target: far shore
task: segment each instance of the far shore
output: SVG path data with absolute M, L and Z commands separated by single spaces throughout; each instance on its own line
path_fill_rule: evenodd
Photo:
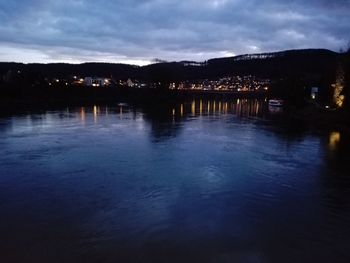
M 248 99 L 263 99 L 276 98 L 267 92 L 241 92 L 219 91 L 183 90 L 133 89 L 112 89 L 108 88 L 96 90 L 98 89 L 69 89 L 42 92 L 35 94 L 14 94 L 11 96 L 0 98 L 0 115 L 7 116 L 21 112 L 29 112 L 34 110 L 57 109 L 61 109 L 65 107 L 76 107 L 92 105 L 107 105 L 116 106 L 120 103 L 128 103 L 132 105 L 144 107 L 161 107 L 165 105 L 169 105 L 184 101 L 189 101 L 197 98 L 206 99 L 230 100 L 239 98 Z M 344 111 L 331 109 L 326 109 L 314 103 L 307 103 L 303 106 L 297 106 L 292 105 L 286 101 L 284 116 L 286 120 L 301 122 L 310 127 L 317 129 L 339 129 L 350 133 L 350 117 Z

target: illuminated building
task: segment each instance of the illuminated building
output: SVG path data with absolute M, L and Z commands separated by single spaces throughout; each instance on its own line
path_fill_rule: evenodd
M 86 77 L 84 79 L 84 85 L 87 86 L 100 87 L 105 86 L 109 86 L 110 84 L 110 80 L 105 78 Z

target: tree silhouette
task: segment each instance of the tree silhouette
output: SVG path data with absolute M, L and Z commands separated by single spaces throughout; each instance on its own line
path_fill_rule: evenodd
M 350 113 L 350 42 L 349 42 L 347 50 L 344 55 L 344 91 L 343 93 L 345 97 L 345 100 L 344 105 L 348 112 Z

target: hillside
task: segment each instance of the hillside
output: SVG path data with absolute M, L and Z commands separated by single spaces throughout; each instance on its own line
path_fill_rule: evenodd
M 172 62 L 151 64 L 143 67 L 124 64 L 102 63 L 64 64 L 65 63 L 45 64 L 0 63 L 0 75 L 5 75 L 9 70 L 18 71 L 35 78 L 56 77 L 65 77 L 70 75 L 89 76 L 112 77 L 115 79 L 121 79 L 134 78 L 146 81 L 161 81 L 165 82 L 204 78 L 214 78 L 230 74 L 241 75 L 248 75 L 248 74 L 272 78 L 282 78 L 287 76 L 314 77 L 333 77 L 338 61 L 340 55 L 338 53 L 322 49 L 308 49 L 304 50 L 293 50 L 271 53 L 241 55 L 233 57 L 211 59 L 203 63 L 191 62 Z

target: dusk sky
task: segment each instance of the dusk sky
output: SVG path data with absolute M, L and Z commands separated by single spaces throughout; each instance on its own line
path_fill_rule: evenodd
M 51 0 L 0 0 L 0 61 L 33 62 L 64 62 L 77 63 L 91 61 L 118 62 L 143 65 L 151 63 L 155 58 L 169 61 L 192 60 L 201 61 L 211 58 L 237 55 L 247 53 L 254 53 L 305 48 L 326 48 L 336 51 L 347 46 L 350 40 L 350 0 L 331 1 L 327 0 L 292 0 L 288 1 L 266 0 L 149 0 L 140 1 L 132 0 L 116 0 L 112 1 L 102 0 L 67 0 L 63 1 Z

